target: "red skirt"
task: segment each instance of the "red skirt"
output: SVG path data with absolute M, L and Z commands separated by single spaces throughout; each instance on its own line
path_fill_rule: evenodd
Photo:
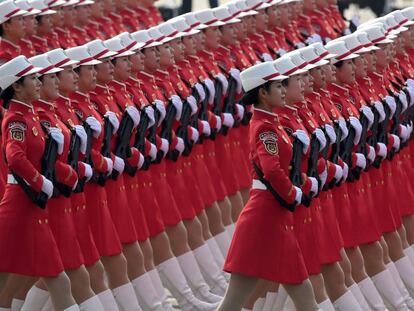
M 396 228 L 400 228 L 402 224 L 402 220 L 400 208 L 402 203 L 401 202 L 406 199 L 405 197 L 404 190 L 397 193 L 397 189 L 404 189 L 405 186 L 398 184 L 398 178 L 400 178 L 399 169 L 396 164 L 397 159 L 398 155 L 395 156 L 392 162 L 386 160 L 382 162 L 381 166 L 383 170 L 385 185 L 387 190 L 386 197 L 389 203 L 389 206 L 395 222 Z
M 224 184 L 226 188 L 226 195 L 234 195 L 240 188 L 237 178 L 236 172 L 238 168 L 232 164 L 234 161 L 232 151 L 232 141 L 230 136 L 218 135 L 215 140 L 216 161 L 219 169 L 220 169 Z
M 395 179 L 398 189 L 401 189 L 401 191 L 398 195 L 400 199 L 399 203 L 400 207 L 400 213 L 402 217 L 410 216 L 414 214 L 414 193 L 413 189 L 411 185 L 410 177 L 413 176 L 410 174 L 411 169 L 408 156 L 409 148 L 405 148 L 398 154 L 397 154 L 393 161 L 395 164 L 395 172 L 397 175 Z
M 104 187 L 91 183 L 87 183 L 84 189 L 88 216 L 90 226 L 96 246 L 99 252 L 100 256 L 111 256 L 120 254 L 122 251 L 122 246 L 115 227 L 112 220 L 108 207 L 107 195 Z
M 339 227 L 332 194 L 331 191 L 322 191 L 317 199 L 314 199 L 315 203 L 315 207 L 311 211 L 316 232 L 318 237 L 317 241 L 320 261 L 321 264 L 331 264 L 340 261 L 341 259 L 340 251 L 344 244 L 342 236 Z
M 235 168 L 236 174 L 240 189 L 249 189 L 251 185 L 252 181 L 250 174 L 250 169 L 246 161 L 245 152 L 246 154 L 246 149 L 243 149 L 243 146 L 241 142 L 242 136 L 246 134 L 242 131 L 247 127 L 239 127 L 231 130 L 229 134 L 231 141 L 231 146 L 233 162 Z M 247 137 L 243 137 L 243 139 L 248 139 L 248 132 Z
M 223 180 L 222 173 L 219 168 L 217 164 L 216 158 L 215 143 L 213 140 L 206 140 L 203 142 L 204 150 L 204 155 L 205 163 L 207 167 L 212 180 L 214 181 L 213 185 L 215 190 L 216 196 L 216 201 L 223 201 L 226 196 L 226 187 Z
M 123 176 L 126 189 L 126 193 L 128 201 L 128 206 L 130 210 L 134 224 L 137 240 L 142 242 L 149 238 L 149 230 L 146 221 L 142 206 L 139 200 L 138 185 L 138 181 L 136 176 L 132 177 L 126 174 L 123 175 Z
M 182 220 L 193 220 L 196 216 L 195 208 L 193 203 L 194 201 L 190 192 L 187 187 L 184 176 L 183 163 L 183 158 L 180 156 L 176 162 L 167 160 L 166 165 L 167 180 L 170 186 Z
M 56 243 L 58 247 L 65 270 L 70 269 L 76 269 L 84 264 L 84 259 L 76 232 L 76 228 L 74 223 L 73 214 L 75 211 L 72 207 L 71 200 L 62 196 L 50 199 L 48 203 L 49 217 L 49 223 L 55 238 Z
M 33 204 L 22 188 L 18 185 L 7 184 L 5 187 L 5 192 L 0 204 L 0 248 L 2 251 L 2 256 L 0 256 L 0 271 L 7 273 L 12 273 L 36 277 L 51 277 L 56 276 L 62 272 L 64 268 L 58 248 L 52 231 L 49 224 L 49 217 L 47 209 L 43 210 Z
M 258 190 L 251 190 L 249 200 L 246 206 L 243 210 L 238 220 L 233 238 L 225 263 L 224 270 L 231 273 L 238 273 L 247 276 L 259 278 L 284 284 L 299 284 L 308 278 L 308 275 L 301 249 L 297 240 L 295 232 L 295 222 L 293 213 L 279 206 L 273 197 L 268 191 Z
M 203 201 L 206 206 L 210 206 L 216 201 L 217 197 L 213 184 L 215 184 L 208 170 L 206 163 L 205 164 L 206 159 L 204 155 L 203 145 L 199 144 L 193 147 L 192 153 L 192 157 L 194 166 L 193 171 L 194 169 L 195 179 L 197 180 Z
M 142 206 L 149 232 L 150 237 L 154 237 L 161 233 L 165 231 L 165 227 L 163 221 L 163 219 L 159 205 L 154 191 L 152 179 L 150 171 L 139 171 L 137 175 L 138 187 L 138 197 Z
M 166 166 L 166 161 L 162 161 L 161 163 L 157 164 L 151 166 L 150 171 L 152 173 L 153 179 L 154 189 L 156 189 L 157 200 L 162 214 L 163 220 L 165 226 L 175 226 L 180 223 L 182 219 L 171 189 L 167 179 Z M 182 174 L 182 170 L 178 169 L 178 174 Z
M 100 256 L 93 237 L 89 223 L 86 204 L 85 197 L 84 193 L 72 193 L 71 198 L 72 207 L 74 224 L 75 224 L 76 232 L 79 244 L 84 258 L 84 262 L 85 266 L 90 266 L 94 264 L 99 260 Z

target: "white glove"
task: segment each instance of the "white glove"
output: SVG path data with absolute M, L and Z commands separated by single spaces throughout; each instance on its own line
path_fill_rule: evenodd
M 282 49 L 280 49 L 276 52 L 281 56 L 282 56 L 288 52 L 286 50 L 281 48 Z
M 335 177 L 336 182 L 340 182 L 342 180 L 343 176 L 343 170 L 341 166 L 336 164 L 334 164 L 335 166 L 335 174 L 334 179 Z
M 156 159 L 157 155 L 157 150 L 156 145 L 155 145 L 152 143 L 150 143 L 150 147 L 151 146 L 149 151 L 149 155 L 151 159 L 151 161 L 154 161 Z
M 210 125 L 207 121 L 203 120 L 201 120 L 201 122 L 203 126 L 203 134 L 207 136 L 211 135 L 211 129 Z
M 413 131 L 413 125 L 411 121 L 410 123 L 406 125 L 406 126 L 408 130 L 408 139 L 410 138 Z
M 176 116 L 175 118 L 178 122 L 180 119 L 182 114 L 183 104 L 183 103 L 180 97 L 176 95 L 172 95 L 170 99 L 172 103 L 176 110 Z
M 84 154 L 86 153 L 87 143 L 87 135 L 83 126 L 79 125 L 75 125 L 74 127 L 76 135 L 79 137 L 81 143 L 80 146 L 80 151 L 83 155 Z
M 408 100 L 407 96 L 404 91 L 401 90 L 398 94 L 399 99 L 402 104 L 403 108 L 402 106 L 402 112 L 404 112 L 408 107 Z
M 228 85 L 228 81 L 226 77 L 221 73 L 220 73 L 214 78 L 217 78 L 222 85 L 222 95 L 228 94 L 227 93 Z
M 414 88 L 414 80 L 412 79 L 407 79 L 406 84 L 409 88 L 410 87 Z
M 234 124 L 235 121 L 233 115 L 230 113 L 222 113 L 222 120 L 223 125 L 229 128 L 232 128 Z
M 384 98 L 386 103 L 391 111 L 390 118 L 391 119 L 394 114 L 396 110 L 396 103 L 394 98 L 390 96 L 387 96 Z
M 237 88 L 236 90 L 237 94 L 240 94 L 242 91 L 242 84 L 240 76 L 240 72 L 239 70 L 235 68 L 231 68 L 229 74 L 230 72 L 230 76 L 235 80 L 237 84 Z
M 152 127 L 155 123 L 155 114 L 154 109 L 150 106 L 146 106 L 144 110 L 149 119 L 149 121 L 147 129 Z
M 107 176 L 111 175 L 113 170 L 113 162 L 111 158 L 105 157 L 104 158 L 104 159 L 107 163 L 108 168 L 107 172 Z
M 48 129 L 50 137 L 56 142 L 58 147 L 57 150 L 57 151 L 60 156 L 63 152 L 64 146 L 64 137 L 61 130 L 59 128 L 51 127 Z
M 394 139 L 393 147 L 397 152 L 400 148 L 400 144 L 401 144 L 400 138 L 397 135 L 391 134 L 391 135 Z
M 125 112 L 130 116 L 133 121 L 134 125 L 134 129 L 135 128 L 139 125 L 140 119 L 140 113 L 136 107 L 132 106 L 128 106 L 127 108 L 126 106 Z
M 215 87 L 213 81 L 210 79 L 208 78 L 203 81 L 205 85 L 208 90 L 209 97 L 208 102 L 211 106 L 213 104 L 215 95 Z
M 408 90 L 410 96 L 410 100 L 409 104 L 410 108 L 414 103 L 414 85 L 410 86 L 407 86 L 407 90 Z
M 155 100 L 154 103 L 155 107 L 156 107 L 160 114 L 157 126 L 161 126 L 160 125 L 163 121 L 165 119 L 166 113 L 166 109 L 163 101 L 159 100 Z
M 376 153 L 374 147 L 370 146 L 368 146 L 367 158 L 369 161 L 369 163 L 373 163 L 375 159 L 376 155 Z
M 113 129 L 112 133 L 115 134 L 119 128 L 120 123 L 115 113 L 111 111 L 107 111 L 104 115 L 104 117 L 108 117 L 108 119 L 111 124 L 113 128 Z
M 399 134 L 400 132 L 399 137 L 401 138 L 402 142 L 406 142 L 408 140 L 409 136 L 409 130 L 405 125 L 401 125 L 400 123 L 399 128 Z
M 303 145 L 303 154 L 306 154 L 309 148 L 310 143 L 310 139 L 306 132 L 302 130 L 297 130 L 291 135 L 294 137 L 298 139 Z
M 377 143 L 377 147 L 378 151 L 377 154 L 380 158 L 385 159 L 385 158 L 387 154 L 387 148 L 385 144 L 383 143 Z
M 330 143 L 331 145 L 336 142 L 337 138 L 334 128 L 329 124 L 327 124 L 324 126 L 327 136 L 329 137 Z
M 200 83 L 197 83 L 193 86 L 195 87 L 200 98 L 199 102 L 205 101 L 204 100 L 206 96 L 205 91 L 203 87 Z
M 177 137 L 178 142 L 177 143 L 176 147 L 175 148 L 179 153 L 181 155 L 185 148 L 185 145 L 183 139 L 181 137 Z
M 345 162 L 344 164 L 343 171 L 343 175 L 342 182 L 345 182 L 347 180 L 349 172 L 349 167 Z
M 261 55 L 261 59 L 262 58 L 264 62 L 269 62 L 273 61 L 273 59 L 270 54 L 266 53 L 264 53 Z
M 216 119 L 216 129 L 219 130 L 221 129 L 222 125 L 222 121 L 220 117 L 221 116 L 214 115 L 214 116 Z
M 88 116 L 85 121 L 90 127 L 93 133 L 93 135 L 96 139 L 97 138 L 100 136 L 102 130 L 102 126 L 101 125 L 95 117 L 91 116 Z
M 319 187 L 317 179 L 313 177 L 308 177 L 311 181 L 311 196 L 314 197 L 318 194 L 318 185 Z
M 167 139 L 161 138 L 161 143 L 160 150 L 163 151 L 163 152 L 165 156 L 168 152 L 169 148 L 169 141 Z
M 85 174 L 86 182 L 88 182 L 91 178 L 93 174 L 93 172 L 92 168 L 89 164 L 82 162 L 85 167 Z
M 143 165 L 145 160 L 144 156 L 140 153 L 139 154 L 139 160 L 137 166 L 137 168 L 138 170 L 142 168 Z
M 46 176 L 41 175 L 43 180 L 41 191 L 45 193 L 48 197 L 49 200 L 52 197 L 54 188 L 53 183 L 45 177 Z
M 199 132 L 196 128 L 192 127 L 191 128 L 191 139 L 194 143 L 198 141 L 199 137 Z
M 297 49 L 298 48 L 302 48 L 306 46 L 303 42 L 300 42 L 296 44 Z
M 366 167 L 366 159 L 364 155 L 360 153 L 356 153 L 357 160 L 356 161 L 356 166 L 362 169 L 363 171 Z
M 319 151 L 321 151 L 326 147 L 326 143 L 327 143 L 325 135 L 321 129 L 318 128 L 314 130 L 313 134 L 315 134 L 320 144 L 320 148 Z
M 318 34 L 313 34 L 312 37 L 316 43 L 317 42 L 323 43 L 322 37 Z
M 191 114 L 192 116 L 197 113 L 198 110 L 197 103 L 196 99 L 191 95 L 186 98 L 187 103 L 190 105 L 191 110 Z
M 300 205 L 302 201 L 303 192 L 302 191 L 299 187 L 294 186 L 294 187 L 296 191 L 295 199 L 295 203 L 296 205 Z
M 354 15 L 351 19 L 351 21 L 357 28 L 360 24 L 360 17 L 357 15 Z
M 117 156 L 115 156 L 115 159 L 113 163 L 113 169 L 114 169 L 120 174 L 122 174 L 124 170 L 125 166 L 125 163 L 123 159 Z
M 236 110 L 236 114 L 237 120 L 242 120 L 245 112 L 245 109 L 243 105 L 239 104 L 235 104 Z
M 321 181 L 321 188 L 323 188 L 326 183 L 327 179 L 328 171 L 327 173 L 327 169 L 325 166 L 325 168 L 321 174 L 319 174 L 319 177 Z
M 360 142 L 362 131 L 362 126 L 359 120 L 355 117 L 351 116 L 349 119 L 351 125 L 354 130 L 355 130 L 354 145 L 356 145 Z
M 338 119 L 338 123 L 341 130 L 341 142 L 347 138 L 349 134 L 349 131 L 347 127 L 345 119 L 341 117 L 341 118 Z
M 371 128 L 372 124 L 373 126 L 374 119 L 374 115 L 371 109 L 367 106 L 362 106 L 360 110 L 361 113 L 367 118 L 368 122 L 368 128 Z
M 377 101 L 374 103 L 374 107 L 377 111 L 379 115 L 379 120 L 377 121 L 382 122 L 385 120 L 385 115 L 386 117 L 383 104 L 379 101 Z

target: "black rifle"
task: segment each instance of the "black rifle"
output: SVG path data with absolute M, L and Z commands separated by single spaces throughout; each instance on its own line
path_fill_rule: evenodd
M 223 87 L 219 79 L 215 79 L 215 94 L 213 103 L 213 107 L 212 112 L 217 116 L 221 117 L 221 103 L 223 94 Z M 217 129 L 211 129 L 211 133 L 210 138 L 214 140 L 216 137 L 218 133 Z
M 111 156 L 111 145 L 113 133 L 113 126 L 110 121 L 109 117 L 105 116 L 104 119 L 104 135 L 103 142 L 101 150 L 101 154 L 105 157 L 110 158 Z M 106 182 L 106 181 L 109 177 L 107 174 L 103 173 L 98 173 L 96 177 L 97 182 L 101 187 L 105 186 Z
M 290 178 L 293 185 L 298 187 L 300 188 L 303 182 L 301 170 L 302 161 L 303 149 L 303 143 L 297 138 L 295 138 L 293 144 L 293 156 L 291 162 L 291 169 Z M 309 207 L 311 202 L 311 198 L 310 197 L 303 194 L 302 199 L 302 203 L 304 206 Z
M 389 120 L 391 113 L 392 112 L 384 100 L 383 105 L 385 114 L 385 118 L 383 121 L 378 124 L 377 137 L 377 142 L 380 143 L 387 145 L 388 141 L 388 137 L 387 136 L 388 134 Z M 374 162 L 373 166 L 377 168 L 379 168 L 382 161 L 380 157 L 377 157 Z
M 147 138 L 149 142 L 154 143 L 152 144 L 156 145 L 156 136 L 158 127 L 158 123 L 160 118 L 160 113 L 154 104 L 153 110 L 154 108 L 154 125 L 149 129 Z M 162 159 L 164 156 L 164 154 L 162 150 L 158 150 L 157 153 L 156 159 L 152 162 L 155 163 L 160 163 Z
M 118 130 L 118 134 L 117 145 L 115 151 L 115 155 L 119 157 L 124 160 L 130 157 L 131 155 L 130 141 L 132 132 L 133 131 L 134 123 L 132 119 L 126 111 L 125 111 Z M 112 179 L 115 180 L 119 177 L 119 172 L 114 169 L 112 173 Z
M 53 183 L 55 180 L 55 166 L 58 155 L 58 144 L 49 135 L 46 141 L 45 148 L 42 161 L 42 175 Z M 13 175 L 16 180 L 22 187 L 31 200 L 41 209 L 45 209 L 47 204 L 48 198 L 47 194 L 42 191 L 38 192 L 40 193 L 34 191 L 25 180 L 13 172 Z
M 373 123 L 371 127 L 371 134 L 367 139 L 367 143 L 371 146 L 375 148 L 376 148 L 378 135 L 379 125 L 379 120 L 380 116 L 377 110 L 373 106 L 372 111 L 374 115 L 374 119 Z
M 344 162 L 350 167 L 352 167 L 352 155 L 354 144 L 354 140 L 356 133 L 354 128 L 353 128 L 349 123 L 348 128 L 349 133 L 347 138 L 342 142 L 341 147 L 341 153 L 342 151 L 341 157 Z M 354 177 L 352 171 L 349 171 L 347 181 L 352 182 L 356 179 Z
M 227 95 L 224 102 L 223 109 L 223 113 L 231 113 L 233 116 L 233 112 L 235 105 L 235 101 L 237 86 L 237 81 L 233 78 L 230 76 L 228 83 L 229 83 Z M 225 136 L 227 135 L 229 129 L 228 127 L 223 125 L 221 129 L 221 134 Z M 235 127 L 239 126 L 238 125 L 235 120 Z
M 148 126 L 150 121 L 148 115 L 143 111 L 145 110 L 141 110 L 141 116 L 139 125 L 138 125 L 136 134 L 135 138 L 134 147 L 138 149 L 140 153 L 144 156 L 144 162 L 141 168 L 141 170 L 148 170 L 149 166 L 150 166 L 151 160 L 149 156 L 145 157 L 146 150 L 145 145 L 145 140 Z M 136 168 L 130 172 L 126 171 L 130 176 L 134 176 L 136 173 L 137 169 Z
M 208 105 L 210 93 L 207 87 L 204 87 L 206 95 L 206 96 L 205 100 L 201 103 L 200 109 L 198 115 L 198 119 L 203 120 L 208 122 Z M 200 137 L 198 142 L 196 143 L 202 143 L 204 139 L 204 137 L 202 133 L 200 133 Z M 198 123 L 198 120 L 197 121 Z
M 366 158 L 368 153 L 367 146 L 367 137 L 368 131 L 369 121 L 366 116 L 362 113 L 361 112 L 360 118 L 359 120 L 362 126 L 362 129 L 360 141 L 357 148 L 357 152 L 363 154 Z M 360 175 L 362 171 L 362 169 L 358 167 L 354 168 L 353 173 L 355 179 L 358 180 L 360 179 Z M 368 168 L 368 163 L 366 168 L 367 170 Z
M 395 98 L 396 102 L 396 110 L 392 118 L 392 123 L 390 131 L 390 134 L 393 134 L 398 136 L 399 127 L 400 123 L 400 118 L 402 113 L 402 109 L 403 105 L 398 97 Z M 388 153 L 387 158 L 390 162 L 392 160 L 395 154 L 396 151 L 393 147 L 389 153 Z
M 85 122 L 84 121 L 83 125 L 87 138 L 87 143 L 84 162 L 88 164 L 92 167 L 93 169 L 94 165 L 91 154 L 92 150 L 93 131 L 92 130 L 90 126 Z M 83 192 L 85 183 L 86 183 L 86 178 L 85 178 L 78 180 L 78 184 L 77 186 L 73 192 L 78 193 Z M 91 181 L 92 182 L 96 183 L 96 181 L 95 176 L 92 176 Z
M 332 163 L 337 164 L 339 159 L 341 149 L 341 145 L 342 131 L 339 124 L 339 120 L 334 122 L 334 126 L 336 137 L 336 141 L 332 144 L 331 151 L 331 155 L 329 159 Z M 331 189 L 336 186 L 340 185 L 341 184 L 334 181 L 336 180 L 332 180 L 331 182 L 324 186 L 324 189 Z
M 315 177 L 318 182 L 318 193 L 321 189 L 321 183 L 320 178 L 318 174 L 317 169 L 319 157 L 320 143 L 315 134 L 313 134 L 311 138 L 310 147 L 310 152 L 308 160 L 308 168 L 307 175 L 310 177 Z
M 188 126 L 190 122 L 191 116 L 191 112 L 192 114 L 191 108 L 187 101 L 186 100 L 183 104 L 183 108 L 182 113 L 180 120 L 180 124 L 176 132 L 176 136 L 182 138 L 186 147 L 189 144 L 188 133 Z M 173 161 L 177 161 L 177 160 L 179 156 L 179 152 L 176 150 L 171 150 L 167 155 L 168 159 L 172 160 Z

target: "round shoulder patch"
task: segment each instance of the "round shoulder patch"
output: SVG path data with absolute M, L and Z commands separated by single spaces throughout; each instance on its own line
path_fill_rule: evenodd
M 268 131 L 260 134 L 259 133 L 259 138 L 263 143 L 267 152 L 272 155 L 277 155 L 278 153 L 278 148 L 277 144 L 278 136 L 275 132 Z

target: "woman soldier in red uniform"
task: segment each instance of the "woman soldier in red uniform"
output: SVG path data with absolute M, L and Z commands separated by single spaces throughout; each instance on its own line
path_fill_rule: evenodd
M 0 263 L 0 269 L 2 273 L 1 284 L 4 285 L 8 275 L 12 273 L 42 278 L 52 295 L 55 308 L 61 310 L 80 310 L 71 295 L 70 282 L 67 276 L 63 271 L 64 267 L 49 222 L 48 209 L 42 209 L 31 199 L 23 188 L 17 181 L 16 176 L 22 178 L 33 194 L 41 193 L 50 199 L 53 193 L 53 183 L 41 174 L 42 160 L 45 147 L 45 138 L 39 118 L 32 105 L 33 100 L 38 99 L 41 85 L 35 75 L 42 68 L 35 68 L 24 56 L 19 56 L 0 67 L 1 84 L 2 92 L 1 96 L 8 109 L 4 117 L 2 127 L 4 151 L 9 171 L 5 193 L 0 204 L 0 222 L 3 233 L 0 238 L 0 248 L 5 251 Z M 63 136 L 59 131 L 50 129 L 49 133 L 50 137 L 58 142 L 58 146 L 63 147 Z
M 302 201 L 302 192 L 300 188 L 293 186 L 289 179 L 289 167 L 292 156 L 292 145 L 277 116 L 272 112 L 284 106 L 284 88 L 280 81 L 288 78 L 277 72 L 273 64 L 268 62 L 254 66 L 242 72 L 241 77 L 244 89 L 247 93 L 245 98 L 250 104 L 254 104 L 255 108 L 250 127 L 250 141 L 251 147 L 250 156 L 254 168 L 253 173 L 254 179 L 249 201 L 240 215 L 225 266 L 225 271 L 232 273 L 228 290 L 221 305 L 218 310 L 240 310 L 260 278 L 283 284 L 295 303 L 297 310 L 318 310 L 309 280 L 302 254 L 294 230 L 294 216 L 291 211 Z

